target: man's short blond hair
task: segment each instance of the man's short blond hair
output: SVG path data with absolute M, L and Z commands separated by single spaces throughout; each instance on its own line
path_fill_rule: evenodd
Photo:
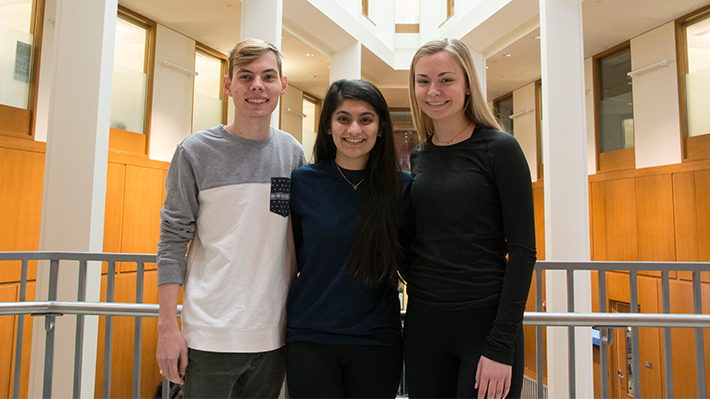
M 247 65 L 260 57 L 268 51 L 272 51 L 276 56 L 278 67 L 279 78 L 283 77 L 281 59 L 282 55 L 276 46 L 263 40 L 250 38 L 237 43 L 230 52 L 229 59 L 229 68 L 228 75 L 231 80 L 232 78 L 234 67 Z

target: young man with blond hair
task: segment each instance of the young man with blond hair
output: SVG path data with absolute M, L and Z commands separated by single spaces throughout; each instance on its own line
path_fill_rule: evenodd
M 290 179 L 291 171 L 305 164 L 303 149 L 291 135 L 270 126 L 271 116 L 287 87 L 287 79 L 282 75 L 280 51 L 272 44 L 256 39 L 247 39 L 237 44 L 229 55 L 229 74 L 223 78 L 223 91 L 232 98 L 235 108 L 234 120 L 228 125 L 221 125 L 194 133 L 179 144 L 172 159 L 166 184 L 167 194 L 161 214 L 161 232 L 158 250 L 158 276 L 160 311 L 158 324 L 159 338 L 156 357 L 162 374 L 170 381 L 183 385 L 183 397 L 278 397 L 282 385 L 285 371 L 284 335 L 286 294 L 294 275 L 295 263 L 289 217 Z M 181 284 L 183 289 L 182 333 L 177 324 L 176 309 Z

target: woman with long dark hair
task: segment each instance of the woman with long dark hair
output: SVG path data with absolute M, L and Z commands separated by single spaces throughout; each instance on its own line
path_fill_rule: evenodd
M 437 39 L 424 44 L 415 54 L 410 67 L 409 93 L 413 117 L 421 143 L 412 152 L 412 202 L 416 217 L 416 237 L 412 245 L 412 261 L 405 273 L 407 283 L 408 303 L 404 334 L 405 359 L 409 396 L 413 398 L 472 397 L 495 399 L 520 396 L 523 378 L 524 350 L 522 319 L 536 257 L 532 189 L 529 168 L 519 144 L 513 136 L 503 132 L 487 105 L 480 88 L 471 55 L 465 44 L 455 39 Z
M 359 80 L 339 80 L 332 84 L 324 100 L 314 151 L 315 163 L 293 171 L 291 186 L 291 213 L 299 274 L 292 286 L 288 297 L 286 339 L 288 350 L 287 382 L 290 398 L 345 397 L 395 397 L 398 387 L 402 365 L 400 310 L 397 288 L 400 251 L 397 225 L 409 208 L 408 191 L 412 176 L 400 171 L 394 141 L 392 124 L 387 103 L 378 89 L 370 83 Z

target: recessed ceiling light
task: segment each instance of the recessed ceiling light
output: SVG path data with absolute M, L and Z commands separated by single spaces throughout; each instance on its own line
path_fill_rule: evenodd
M 511 54 L 509 53 L 505 53 L 507 54 L 503 54 L 503 57 L 511 57 Z
M 306 53 L 306 56 L 311 57 L 312 57 L 315 55 L 311 53 Z

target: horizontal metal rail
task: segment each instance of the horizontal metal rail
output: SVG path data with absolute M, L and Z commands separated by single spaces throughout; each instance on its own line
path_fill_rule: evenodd
M 542 312 L 525 312 L 523 324 L 527 326 L 568 327 L 620 328 L 629 327 L 661 327 L 684 328 L 710 328 L 710 315 L 681 314 L 601 313 L 564 313 Z M 114 303 L 92 302 L 37 301 L 28 302 L 0 302 L 0 315 L 19 315 L 29 314 L 35 316 L 42 316 L 50 314 L 57 316 L 70 314 L 75 315 L 145 317 L 158 317 L 159 305 L 155 304 Z M 178 305 L 177 311 L 180 318 L 182 306 Z M 401 318 L 406 318 L 406 311 L 401 311 Z

